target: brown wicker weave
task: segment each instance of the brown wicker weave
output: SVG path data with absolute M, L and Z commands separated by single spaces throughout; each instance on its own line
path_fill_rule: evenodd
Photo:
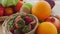
M 5 19 L 9 17 L 10 16 L 1 16 L 0 18 L 0 22 L 5 20 Z M 12 16 L 16 15 L 14 14 L 10 15 Z M 16 14 L 18 14 L 17 12 Z
M 1 17 L 0 18 L 0 22 L 5 20 L 8 16 L 3 16 Z

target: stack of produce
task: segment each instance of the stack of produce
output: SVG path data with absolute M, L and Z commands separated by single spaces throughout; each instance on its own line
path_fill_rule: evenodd
M 31 18 L 31 16 L 25 16 L 29 14 L 31 14 L 31 15 L 35 15 L 39 21 L 38 21 L 38 26 L 37 26 L 35 34 L 58 34 L 58 30 L 60 30 L 60 21 L 59 18 L 53 15 L 52 15 L 52 9 L 54 8 L 55 2 L 52 0 L 39 1 L 35 3 L 34 5 L 32 3 L 26 2 L 25 3 L 24 2 L 20 10 L 20 14 L 22 15 L 18 16 L 11 20 L 10 20 L 9 24 L 7 26 L 9 26 L 7 28 L 9 28 L 9 31 L 14 34 L 31 34 L 35 26 L 34 24 L 37 24 L 37 22 L 35 20 L 33 20 L 34 18 L 33 17 Z M 31 24 L 29 23 L 33 22 L 31 27 Z M 51 2 L 53 2 L 51 3 Z M 16 9 L 17 10 L 17 8 Z M 23 16 L 21 17 L 21 16 Z M 19 5 L 19 4 L 18 4 Z M 18 6 L 19 7 L 19 6 Z M 8 23 L 8 22 L 7 23 Z M 27 26 L 26 26 L 27 25 Z M 5 27 L 5 26 L 4 26 Z M 31 32 L 30 31 L 31 31 Z M 30 33 L 29 32 L 30 32 Z M 10 33 L 9 34 L 10 34 Z
M 20 10 L 24 2 L 22 1 L 24 0 L 0 0 L 0 22 L 5 20 L 5 19 L 11 15 L 16 14 L 14 13 L 20 12 Z
M 22 6 L 24 2 L 20 0 L 0 0 L 0 16 L 7 16 L 11 15 L 20 11 L 20 9 Z

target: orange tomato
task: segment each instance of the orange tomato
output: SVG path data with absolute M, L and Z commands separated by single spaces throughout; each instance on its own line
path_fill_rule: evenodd
M 9 7 L 5 9 L 5 15 L 9 16 L 9 15 L 13 14 L 13 9 Z

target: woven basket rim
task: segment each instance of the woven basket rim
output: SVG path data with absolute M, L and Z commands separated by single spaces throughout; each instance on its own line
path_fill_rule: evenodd
M 16 14 L 13 14 L 9 16 L 1 16 L 0 18 L 0 22 L 3 21 L 9 17 L 14 15 L 19 13 L 14 13 Z

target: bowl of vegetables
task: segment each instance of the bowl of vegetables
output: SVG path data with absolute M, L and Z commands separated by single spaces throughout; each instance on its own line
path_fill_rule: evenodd
M 21 8 L 24 2 L 20 0 L 0 0 L 0 21 L 4 21 L 5 19 L 11 15 L 16 14 L 14 13 L 20 12 L 20 8 Z
M 30 14 L 25 15 L 21 14 L 17 14 L 12 16 L 11 16 L 5 20 L 2 26 L 3 30 L 3 34 L 34 34 L 36 29 L 37 29 L 38 24 L 38 20 L 34 15 Z

